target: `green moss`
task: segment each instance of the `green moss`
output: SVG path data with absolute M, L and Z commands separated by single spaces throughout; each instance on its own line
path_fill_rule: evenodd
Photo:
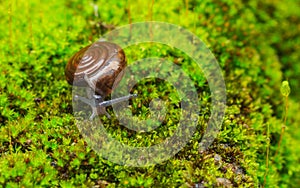
M 297 0 L 284 1 L 230 0 L 199 0 L 163 2 L 155 1 L 151 12 L 151 2 L 139 0 L 135 1 L 70 1 L 33 1 L 0 1 L 0 81 L 0 185 L 4 187 L 30 187 L 34 186 L 89 187 L 97 185 L 104 187 L 186 187 L 200 185 L 211 187 L 221 187 L 227 184 L 236 187 L 257 187 L 264 184 L 264 177 L 266 170 L 266 153 L 269 146 L 269 167 L 264 187 L 297 187 L 300 183 L 299 171 L 300 167 L 300 139 L 299 96 L 297 92 L 300 86 L 299 77 L 300 70 L 299 59 L 299 37 L 300 9 Z M 227 90 L 227 108 L 221 131 L 211 146 L 204 153 L 197 149 L 210 114 L 210 94 L 207 82 L 201 71 L 194 68 L 196 64 L 184 54 L 163 45 L 142 44 L 125 49 L 129 64 L 136 59 L 152 56 L 162 57 L 177 64 L 191 77 L 197 89 L 202 110 L 200 114 L 196 133 L 186 146 L 172 158 L 160 164 L 141 168 L 136 168 L 117 165 L 99 156 L 88 146 L 75 125 L 72 113 L 72 90 L 65 80 L 64 71 L 67 60 L 80 48 L 98 39 L 100 35 L 116 27 L 133 22 L 146 21 L 151 19 L 181 25 L 194 33 L 202 39 L 216 56 L 223 72 Z M 149 114 L 147 101 L 158 96 L 162 98 L 170 99 L 167 118 L 163 126 L 149 133 L 136 133 L 119 126 L 114 118 L 110 120 L 103 118 L 107 130 L 118 140 L 133 146 L 155 144 L 172 134 L 177 127 L 178 117 L 178 96 L 170 94 L 175 89 L 165 83 L 154 79 L 139 83 L 134 89 L 143 97 L 137 99 L 132 105 L 133 111 L 145 120 Z M 282 121 L 286 105 L 280 91 L 282 80 L 287 80 L 291 84 L 286 122 Z M 278 148 L 282 124 L 286 126 L 280 148 Z M 93 3 L 99 6 L 98 17 L 95 16 Z M 268 125 L 270 133 L 266 134 Z

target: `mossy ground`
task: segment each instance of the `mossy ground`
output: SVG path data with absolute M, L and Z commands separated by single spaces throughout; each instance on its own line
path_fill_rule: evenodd
M 7 187 L 57 186 L 66 187 L 96 186 L 105 187 L 170 187 L 203 185 L 207 187 L 220 187 L 230 184 L 235 187 L 257 187 L 263 185 L 266 168 L 266 152 L 268 144 L 267 126 L 269 126 L 270 149 L 268 174 L 266 178 L 265 187 L 297 187 L 300 183 L 300 133 L 299 100 L 300 74 L 299 53 L 300 9 L 298 0 L 281 1 L 235 0 L 193 0 L 164 2 L 160 1 L 94 1 L 65 0 L 61 1 L 43 1 L 5 0 L 0 2 L 0 81 L 0 186 Z M 142 168 L 135 168 L 117 165 L 98 156 L 85 142 L 75 124 L 72 112 L 72 90 L 65 80 L 64 73 L 65 64 L 74 52 L 98 39 L 101 35 L 113 28 L 133 22 L 149 21 L 150 20 L 163 21 L 183 26 L 200 37 L 214 53 L 222 69 L 227 89 L 227 108 L 221 132 L 210 147 L 203 153 L 199 152 L 197 146 L 200 141 L 204 123 L 208 120 L 210 102 L 209 89 L 204 77 L 191 67 L 192 63 L 188 60 L 178 63 L 190 74 L 198 89 L 199 99 L 206 108 L 201 115 L 198 130 L 187 146 L 172 158 L 158 165 Z M 171 52 L 166 46 L 156 46 L 155 51 L 146 44 L 126 51 L 129 57 L 140 58 L 149 54 L 172 59 L 176 63 L 181 62 L 184 55 Z M 289 80 L 291 87 L 291 94 L 289 98 L 286 128 L 280 148 L 276 156 L 285 107 L 283 97 L 279 92 L 282 80 Z M 143 142 L 152 144 L 170 133 L 176 125 L 166 122 L 166 126 L 159 128 L 154 138 L 148 136 Z M 122 139 L 122 135 L 132 134 L 113 123 L 105 127 L 117 138 Z M 126 143 L 138 143 L 140 136 L 136 134 L 123 140 Z M 146 87 L 161 88 L 160 84 L 150 79 Z M 93 3 L 99 6 L 99 18 L 95 17 Z M 135 89 L 143 93 L 145 86 L 141 83 Z M 139 114 L 147 113 L 147 109 L 140 108 Z M 156 89 L 157 95 L 162 91 Z

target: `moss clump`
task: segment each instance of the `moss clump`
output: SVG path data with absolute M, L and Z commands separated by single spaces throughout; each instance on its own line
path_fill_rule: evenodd
M 226 186 L 255 187 L 264 184 L 264 177 L 266 170 L 266 151 L 269 146 L 269 165 L 265 183 L 265 187 L 297 187 L 300 183 L 299 171 L 300 167 L 300 130 L 298 126 L 300 122 L 297 89 L 300 85 L 298 77 L 300 71 L 299 58 L 299 39 L 300 9 L 297 0 L 284 1 L 232 0 L 171 1 L 167 5 L 162 1 L 156 1 L 152 4 L 145 1 L 72 1 L 68 0 L 51 2 L 13 0 L 0 2 L 1 25 L 0 30 L 0 54 L 1 58 L 0 71 L 0 185 L 4 187 L 60 186 L 65 187 L 76 186 L 125 187 L 187 187 L 191 186 L 222 187 Z M 135 168 L 117 165 L 100 157 L 87 145 L 74 124 L 72 109 L 71 89 L 64 77 L 64 67 L 70 56 L 80 48 L 98 39 L 100 35 L 116 27 L 132 22 L 145 21 L 150 19 L 172 23 L 183 26 L 196 34 L 206 43 L 216 56 L 223 71 L 227 89 L 227 108 L 221 132 L 210 147 L 205 152 L 200 152 L 197 146 L 201 139 L 203 128 L 209 117 L 210 97 L 208 85 L 205 78 L 199 70 L 193 69 L 193 62 L 184 55 L 165 46 L 153 46 L 145 44 L 127 50 L 129 61 L 149 55 L 166 58 L 181 66 L 192 78 L 198 91 L 199 99 L 203 106 L 197 131 L 186 147 L 170 159 L 160 164 L 143 168 Z M 148 135 L 142 140 L 145 145 L 155 143 L 162 139 L 176 128 L 176 122 L 170 121 L 177 117 L 176 96 L 170 96 L 174 103 L 170 108 L 169 121 L 159 128 L 152 138 Z M 144 133 L 134 133 L 121 127 L 112 119 L 106 127 L 111 134 L 125 143 L 136 145 Z M 286 127 L 280 148 L 278 148 L 285 107 L 280 91 L 282 80 L 288 80 L 291 87 L 285 125 Z M 136 90 L 147 96 L 146 88 L 151 90 L 154 96 L 165 96 L 163 86 L 172 91 L 172 87 L 152 80 L 136 86 Z M 140 105 L 136 113 L 143 118 L 147 117 L 148 104 L 142 100 L 133 105 Z M 93 4 L 98 5 L 99 9 L 96 13 Z

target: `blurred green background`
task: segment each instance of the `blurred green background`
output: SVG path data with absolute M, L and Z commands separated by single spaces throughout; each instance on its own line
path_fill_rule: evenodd
M 298 187 L 300 183 L 300 128 L 299 104 L 300 72 L 299 55 L 300 29 L 300 2 L 296 0 L 283 1 L 275 0 L 260 1 L 256 0 L 205 0 L 159 1 L 137 1 L 64 0 L 60 1 L 36 0 L 0 0 L 0 7 L 0 178 L 0 186 L 5 187 L 164 187 L 260 187 Z M 108 31 L 126 24 L 151 20 L 167 22 L 182 26 L 195 34 L 204 41 L 219 61 L 227 87 L 227 108 L 221 132 L 210 147 L 204 153 L 197 150 L 203 128 L 209 117 L 210 98 L 208 85 L 204 77 L 192 68 L 194 63 L 179 52 L 175 52 L 164 46 L 140 45 L 125 51 L 129 56 L 128 60 L 153 55 L 170 59 L 188 71 L 198 89 L 199 99 L 206 108 L 200 116 L 198 131 L 184 149 L 169 160 L 157 165 L 141 168 L 135 168 L 117 165 L 98 156 L 85 142 L 75 124 L 72 112 L 72 89 L 65 80 L 64 69 L 69 58 L 81 48 L 95 41 Z M 126 143 L 136 143 L 143 134 L 133 133 L 120 127 L 114 120 L 107 121 L 106 129 L 116 137 L 121 139 L 125 134 Z M 176 122 L 169 121 L 156 132 L 147 134 L 146 142 L 153 143 L 171 132 Z M 289 80 L 291 92 L 288 97 L 283 96 L 280 91 L 282 80 Z M 147 83 L 141 83 L 137 90 L 146 90 L 145 86 L 157 85 L 153 80 Z M 147 104 L 141 103 L 140 109 L 146 108 Z M 283 135 L 282 126 L 286 127 Z

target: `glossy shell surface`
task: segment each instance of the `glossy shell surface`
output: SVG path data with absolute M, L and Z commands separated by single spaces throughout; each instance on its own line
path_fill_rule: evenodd
M 79 86 L 86 87 L 90 86 L 95 92 L 95 93 L 104 97 L 111 93 L 113 89 L 113 86 L 117 85 L 122 77 L 122 73 L 126 66 L 126 60 L 124 52 L 118 45 L 113 43 L 102 41 L 98 41 L 82 49 L 72 56 L 70 60 L 69 60 L 65 69 L 65 73 L 68 83 L 74 86 Z M 84 77 L 85 75 L 89 79 L 92 86 L 87 83 Z

